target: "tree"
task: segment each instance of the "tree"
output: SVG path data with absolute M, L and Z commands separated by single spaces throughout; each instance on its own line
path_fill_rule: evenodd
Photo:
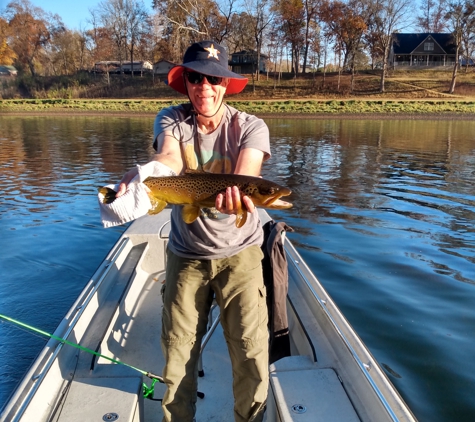
M 447 29 L 446 12 L 447 0 L 421 0 L 420 7 L 420 13 L 416 18 L 418 27 L 422 32 L 433 33 L 440 33 Z
M 16 56 L 15 65 L 22 69 L 27 68 L 34 77 L 37 73 L 36 67 L 39 63 L 39 59 L 44 52 L 44 49 L 50 41 L 52 25 L 48 15 L 40 8 L 33 6 L 29 0 L 16 0 L 8 3 L 5 13 L 10 29 L 9 35 L 10 45 Z M 54 17 L 54 21 L 58 21 L 57 17 Z
M 253 72 L 252 78 L 253 92 L 255 92 L 255 88 L 254 75 L 257 74 L 257 80 L 259 80 L 259 65 L 263 43 L 264 33 L 269 25 L 271 24 L 273 18 L 273 14 L 270 9 L 268 0 L 244 0 L 244 5 L 246 13 L 252 18 L 252 27 L 250 30 L 254 39 L 256 55 L 257 72 Z
M 328 29 L 328 34 L 335 39 L 336 50 L 339 58 L 342 51 L 344 54 L 343 67 L 349 67 L 351 72 L 350 89 L 352 93 L 354 89 L 354 77 L 357 53 L 361 46 L 362 37 L 367 29 L 367 24 L 365 20 L 366 15 L 369 11 L 362 2 L 355 0 L 350 0 L 347 4 L 337 0 L 331 3 L 327 0 L 322 3 L 319 13 L 321 21 L 324 21 Z
M 371 25 L 373 30 L 371 34 L 374 38 L 374 44 L 375 48 L 380 50 L 382 61 L 382 69 L 380 83 L 380 92 L 385 92 L 385 80 L 387 72 L 390 49 L 393 39 L 393 33 L 397 32 L 400 24 L 404 22 L 412 5 L 412 0 L 376 0 L 373 14 L 371 18 Z
M 0 63 L 7 65 L 12 65 L 16 58 L 16 54 L 10 46 L 8 41 L 10 37 L 11 30 L 6 20 L 0 17 Z
M 124 59 L 129 52 L 132 64 L 133 63 L 135 48 L 145 30 L 144 26 L 148 21 L 148 16 L 141 0 L 102 0 L 99 4 L 96 10 L 92 10 L 93 19 L 96 19 L 107 32 L 115 44 L 115 54 L 121 66 Z M 132 65 L 132 73 L 133 71 L 133 64 Z
M 466 35 L 468 30 L 474 25 L 475 13 L 475 6 L 473 2 L 465 0 L 448 1 L 448 7 L 446 17 L 449 23 L 449 28 L 451 29 L 456 47 L 455 60 L 449 92 L 450 94 L 454 93 L 456 83 L 457 73 L 459 66 L 459 58 L 463 40 Z
M 255 23 L 254 18 L 246 12 L 242 11 L 242 12 L 233 14 L 231 18 L 229 32 L 226 40 L 228 45 L 229 50 L 231 53 L 243 50 L 251 50 L 255 48 L 255 39 L 253 35 L 253 30 Z
M 306 71 L 307 65 L 310 46 L 313 44 L 315 46 L 319 46 L 319 28 L 316 24 L 315 19 L 318 14 L 318 10 L 320 6 L 320 0 L 304 0 L 303 4 L 305 13 L 305 30 L 304 41 L 303 64 L 303 73 L 307 72 Z M 317 52 L 314 48 L 314 52 L 317 53 Z
M 305 40 L 303 30 L 305 26 L 304 8 L 302 0 L 279 0 L 274 3 L 274 7 L 280 19 L 280 27 L 285 39 L 291 46 L 293 71 L 295 76 L 298 74 L 300 65 L 300 56 L 303 49 Z
M 133 77 L 134 71 L 134 55 L 143 38 L 145 37 L 151 25 L 151 23 L 143 2 L 135 0 L 126 0 L 125 5 L 125 15 L 128 22 L 127 26 L 126 43 L 130 55 L 131 67 L 131 74 Z

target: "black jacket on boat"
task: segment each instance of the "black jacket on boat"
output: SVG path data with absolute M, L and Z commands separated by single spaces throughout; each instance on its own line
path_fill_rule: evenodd
M 290 356 L 290 343 L 286 303 L 288 288 L 288 270 L 286 256 L 284 248 L 284 237 L 285 231 L 294 231 L 291 227 L 287 226 L 284 222 L 277 222 L 270 220 L 263 226 L 264 234 L 264 241 L 262 245 L 262 249 L 264 256 L 262 263 L 263 268 L 264 282 L 267 292 L 267 303 L 269 319 L 268 324 L 270 336 L 269 343 L 269 363 L 272 363 L 286 356 Z

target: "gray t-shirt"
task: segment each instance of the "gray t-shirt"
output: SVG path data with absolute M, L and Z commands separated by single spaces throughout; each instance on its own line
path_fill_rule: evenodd
M 190 112 L 190 104 L 164 108 L 157 115 L 154 126 L 154 140 L 163 131 L 171 131 L 181 143 L 183 155 L 189 169 L 203 168 L 206 172 L 233 174 L 240 151 L 245 148 L 254 148 L 263 151 L 267 160 L 270 156 L 269 130 L 263 120 L 225 105 L 226 109 L 218 128 L 210 134 L 204 134 L 198 131 L 194 116 Z M 172 252 L 182 257 L 196 259 L 212 259 L 229 257 L 252 245 L 261 245 L 263 238 L 258 212 L 249 213 L 245 225 L 238 229 L 235 225 L 235 215 L 223 214 L 214 209 L 204 209 L 198 219 L 190 224 L 185 223 L 181 216 L 182 206 L 172 206 L 169 247 Z M 195 152 L 195 143 L 200 146 Z
M 256 117 L 239 111 L 227 105 L 221 122 L 213 133 L 205 134 L 199 132 L 193 116 L 190 112 L 190 104 L 184 104 L 166 108 L 160 111 L 155 119 L 154 130 L 154 140 L 161 132 L 170 131 L 181 142 L 182 152 L 188 168 L 193 169 L 202 167 L 205 172 L 233 174 L 235 169 L 240 150 L 246 148 L 255 148 L 264 152 L 264 159 L 268 159 L 270 155 L 269 130 L 264 121 Z M 260 221 L 257 212 L 248 213 L 246 224 L 240 228 L 235 226 L 236 216 L 219 213 L 215 208 L 203 209 L 199 218 L 191 224 L 185 223 L 181 216 L 182 206 L 173 205 L 171 216 L 171 232 L 168 246 L 172 252 L 184 258 L 201 259 L 212 259 L 229 257 L 252 245 L 261 245 L 263 239 Z M 195 153 L 195 137 L 199 147 Z

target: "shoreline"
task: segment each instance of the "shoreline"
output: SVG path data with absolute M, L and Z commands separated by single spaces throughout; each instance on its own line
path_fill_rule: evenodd
M 389 113 L 377 112 L 355 113 L 293 113 L 289 112 L 275 113 L 264 113 L 256 112 L 251 114 L 263 119 L 291 119 L 314 120 L 337 120 L 341 119 L 352 120 L 461 120 L 475 120 L 475 113 L 463 113 L 447 112 L 443 113 L 429 112 L 408 113 L 396 112 Z M 107 111 L 103 110 L 89 111 L 67 110 L 47 110 L 43 111 L 0 111 L 0 117 L 23 117 L 57 116 L 66 117 L 99 117 L 103 116 L 120 117 L 135 117 L 139 118 L 154 117 L 158 112 L 143 112 Z
M 389 120 L 387 119 L 422 120 L 467 120 L 475 118 L 475 101 L 461 100 L 425 100 L 409 101 L 405 99 L 371 99 L 357 100 L 351 99 L 339 100 L 335 99 L 317 100 L 296 99 L 282 100 L 244 100 L 226 99 L 226 104 L 243 112 L 267 119 L 352 119 L 357 120 L 368 119 Z M 186 103 L 186 99 L 164 99 L 156 100 L 134 99 L 52 99 L 20 100 L 0 100 L 0 116 L 43 116 L 47 115 L 70 116 L 92 116 L 143 117 L 154 116 L 165 107 Z

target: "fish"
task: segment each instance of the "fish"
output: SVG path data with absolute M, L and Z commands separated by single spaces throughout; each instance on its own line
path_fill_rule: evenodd
M 281 200 L 277 203 L 274 202 L 284 196 L 291 195 L 291 190 L 274 182 L 259 177 L 233 174 L 218 174 L 202 172 L 186 172 L 185 174 L 177 176 L 149 177 L 142 182 L 149 188 L 149 197 L 153 207 L 147 213 L 153 215 L 160 213 L 168 204 L 177 205 L 182 205 L 182 218 L 189 225 L 199 217 L 202 208 L 211 208 L 215 206 L 217 194 L 225 193 L 227 187 L 238 186 L 242 196 L 246 195 L 251 199 L 255 206 L 271 209 L 287 209 L 293 207 L 291 203 Z M 237 207 L 235 226 L 239 228 L 246 224 L 248 211 L 241 203 Z M 98 190 L 103 196 L 103 203 L 107 204 L 115 201 L 116 191 L 107 187 L 103 187 Z

